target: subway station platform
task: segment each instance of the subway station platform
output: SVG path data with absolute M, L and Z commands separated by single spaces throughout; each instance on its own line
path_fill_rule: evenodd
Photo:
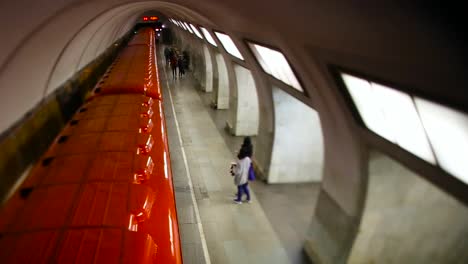
M 184 263 L 308 263 L 307 258 L 302 250 L 303 245 L 319 188 L 318 184 L 303 184 L 269 185 L 259 181 L 251 183 L 252 204 L 244 203 L 240 205 L 233 203 L 235 188 L 232 178 L 228 172 L 230 162 L 235 159 L 235 154 L 243 138 L 230 136 L 224 129 L 226 110 L 214 110 L 209 107 L 210 99 L 209 94 L 197 90 L 195 83 L 189 73 L 181 79 L 173 80 L 170 69 L 165 67 L 163 62 L 159 60 L 159 78 L 163 89 L 165 114 L 167 123 L 177 208 Z

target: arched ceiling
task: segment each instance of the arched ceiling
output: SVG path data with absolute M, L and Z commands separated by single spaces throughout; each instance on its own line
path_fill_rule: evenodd
M 0 53 L 0 91 L 3 99 L 0 103 L 0 110 L 3 114 L 0 120 L 0 131 L 4 131 L 77 70 L 95 57 L 133 25 L 140 14 L 148 10 L 157 10 L 165 15 L 226 32 L 238 43 L 248 39 L 274 46 L 282 50 L 305 82 L 305 89 L 312 95 L 316 94 L 314 84 L 308 80 L 311 62 L 322 67 L 329 65 L 338 65 L 354 69 L 378 78 L 387 79 L 404 86 L 409 86 L 426 95 L 462 106 L 468 99 L 463 87 L 466 83 L 464 63 L 459 46 L 438 22 L 417 12 L 417 5 L 403 5 L 390 0 L 377 3 L 366 3 L 335 1 L 312 1 L 294 0 L 279 2 L 260 0 L 253 1 L 217 0 L 132 1 L 120 0 L 83 1 L 57 0 L 33 1 L 19 0 L 15 1 L 1 1 L 0 6 L 0 23 L 2 27 L 2 39 Z

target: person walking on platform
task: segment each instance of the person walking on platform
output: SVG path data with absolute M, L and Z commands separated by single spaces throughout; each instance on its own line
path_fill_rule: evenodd
M 190 57 L 188 51 L 183 51 L 182 55 L 183 54 L 184 69 L 188 71 L 189 71 L 190 59 Z
M 238 155 L 238 159 L 236 163 L 232 169 L 232 173 L 234 177 L 234 183 L 237 187 L 238 190 L 236 199 L 234 201 L 235 203 L 240 204 L 242 203 L 242 197 L 245 192 L 247 198 L 246 202 L 250 203 L 250 194 L 248 186 L 248 177 L 249 171 L 251 164 L 251 159 L 247 156 L 245 151 L 241 151 Z
M 166 60 L 166 66 L 169 65 L 170 61 L 170 57 L 171 53 L 170 49 L 166 46 L 164 50 L 165 62 Z
M 174 52 L 173 56 L 171 56 L 170 63 L 170 67 L 171 65 L 173 79 L 177 79 L 177 69 L 178 61 L 176 56 Z
M 179 78 L 180 78 L 185 74 L 184 63 L 182 56 L 179 56 L 178 60 L 178 64 Z

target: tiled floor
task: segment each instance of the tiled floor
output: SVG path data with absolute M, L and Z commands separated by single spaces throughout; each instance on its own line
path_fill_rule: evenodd
M 226 112 L 210 110 L 205 93 L 198 93 L 189 78 L 175 81 L 167 78 L 162 67 L 160 73 L 160 81 L 163 89 L 165 113 L 167 123 L 178 215 L 182 244 L 184 263 L 278 263 L 307 263 L 302 253 L 302 245 L 312 212 L 318 188 L 315 184 L 297 185 L 267 185 L 261 182 L 252 183 L 253 195 L 253 204 L 235 205 L 232 200 L 235 187 L 228 173 L 228 165 L 234 158 L 234 152 L 240 144 L 241 138 L 231 137 L 223 129 Z M 205 260 L 201 236 L 205 238 L 210 260 Z M 172 110 L 173 105 L 178 122 L 182 141 L 180 145 L 176 124 Z M 196 205 L 192 199 L 191 190 L 193 189 Z M 191 177 L 192 184 L 188 181 L 187 172 Z M 184 155 L 188 166 L 187 171 L 184 161 Z M 204 231 L 200 233 L 200 224 Z M 196 207 L 199 212 L 198 217 Z

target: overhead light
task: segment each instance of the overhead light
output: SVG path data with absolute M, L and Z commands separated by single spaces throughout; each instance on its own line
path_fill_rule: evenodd
M 203 39 L 202 35 L 200 33 L 196 27 L 192 24 L 189 24 L 191 28 L 192 28 L 194 33 L 195 33 L 195 35 L 201 39 Z
M 202 32 L 205 37 L 206 40 L 211 44 L 216 47 L 217 47 L 217 45 L 211 34 L 208 31 L 208 30 L 202 27 L 200 27 Z
M 227 35 L 223 33 L 217 32 L 215 32 L 216 35 L 222 44 L 225 50 L 232 55 L 242 60 L 244 59 L 240 52 L 230 37 L 230 36 Z
M 279 51 L 256 44 L 248 43 L 263 70 L 267 73 L 289 85 L 294 88 L 302 92 L 303 90 L 293 71 L 284 55 Z

